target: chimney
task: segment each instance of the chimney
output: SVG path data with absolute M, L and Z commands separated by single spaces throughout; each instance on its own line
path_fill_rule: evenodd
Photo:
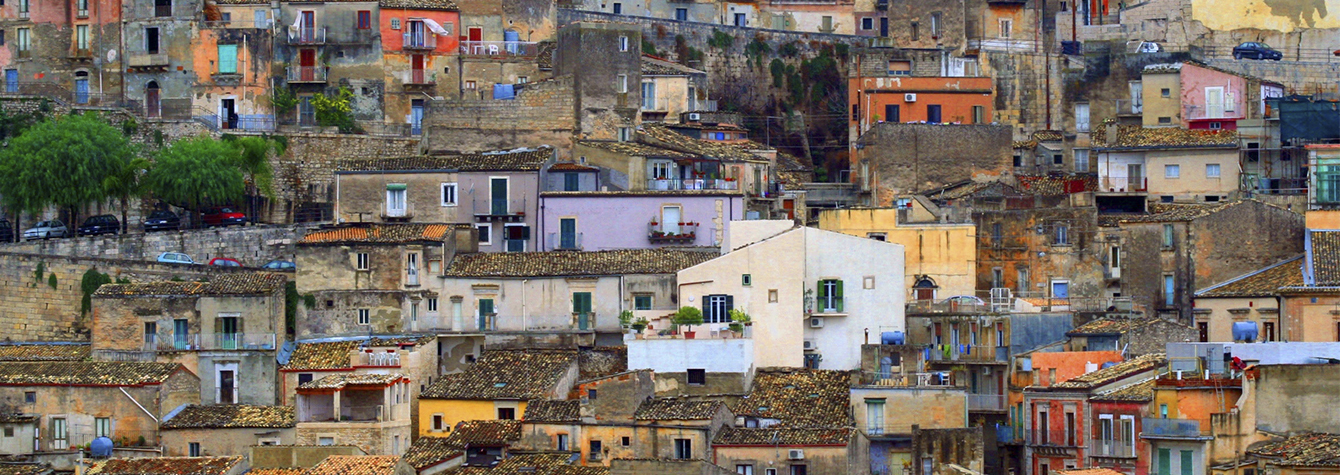
M 1105 145 L 1111 146 L 1116 144 L 1117 140 L 1117 133 L 1118 127 L 1116 121 L 1112 121 L 1105 124 Z

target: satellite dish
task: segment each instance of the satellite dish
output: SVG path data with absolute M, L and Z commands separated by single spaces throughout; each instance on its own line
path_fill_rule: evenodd
M 106 54 L 107 60 L 108 62 L 112 62 L 116 61 L 117 55 L 117 50 L 113 49 L 110 49 Z

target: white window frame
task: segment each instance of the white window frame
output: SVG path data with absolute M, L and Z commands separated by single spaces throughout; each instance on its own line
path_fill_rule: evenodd
M 652 111 L 656 110 L 656 105 L 655 82 L 652 80 L 643 80 L 641 84 L 642 104 L 642 110 L 647 111 Z
M 198 442 L 188 442 L 188 456 L 193 457 L 200 457 L 202 453 L 201 444 Z
M 1180 164 L 1166 164 L 1164 168 L 1165 168 L 1165 179 L 1180 179 Z
M 370 309 L 364 308 L 358 308 L 357 311 L 357 324 L 363 326 L 370 325 Z
M 628 36 L 620 36 L 619 41 L 619 52 L 625 52 L 629 51 L 630 44 L 630 40 Z
M 521 223 L 509 223 L 504 225 L 504 230 L 502 238 L 502 243 L 504 247 L 504 251 L 506 251 L 507 232 L 507 228 L 516 227 L 525 227 L 529 224 Z M 522 250 L 517 252 L 528 252 L 529 248 L 528 249 L 529 240 L 522 240 Z
M 484 239 L 477 242 L 481 246 L 492 246 L 492 223 L 482 223 L 474 225 L 478 229 L 480 236 Z
M 441 203 L 443 207 L 453 207 L 458 205 L 459 198 L 458 191 L 458 184 L 454 182 L 445 182 L 441 184 Z
M 866 427 L 868 435 L 883 435 L 886 428 L 885 423 L 884 410 L 886 402 L 884 399 L 865 399 L 866 411 Z
M 1217 179 L 1221 177 L 1221 165 L 1217 163 L 1210 163 L 1206 165 L 1206 179 Z
M 112 434 L 112 426 L 110 417 L 95 417 L 94 424 L 94 437 L 106 437 L 110 438 Z
M 862 19 L 862 30 L 873 30 L 874 26 L 874 17 L 866 17 Z
M 619 127 L 617 132 L 618 134 L 618 141 L 623 142 L 628 142 L 632 140 L 632 129 L 629 127 Z
M 356 264 L 355 269 L 363 271 L 369 270 L 369 254 L 365 252 L 359 252 L 355 254 Z
M 1082 173 L 1088 171 L 1089 167 L 1090 150 L 1079 148 L 1072 151 L 1074 166 L 1074 171 Z
M 619 93 L 628 93 L 628 76 L 624 74 L 620 74 L 616 76 L 616 91 Z
M 429 314 L 439 313 L 439 302 L 438 298 L 427 298 L 426 301 L 426 309 Z
M 50 427 L 50 432 L 52 439 L 50 448 L 54 450 L 63 450 L 69 448 L 69 430 L 68 419 L 63 416 L 59 417 L 52 417 L 49 419 Z

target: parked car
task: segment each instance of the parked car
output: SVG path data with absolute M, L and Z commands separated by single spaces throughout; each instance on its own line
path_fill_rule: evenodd
M 291 261 L 279 260 L 272 260 L 263 266 L 264 269 L 275 270 L 293 270 L 296 268 L 295 263 Z
M 167 210 L 155 210 L 144 220 L 143 225 L 145 231 L 176 230 L 180 228 L 180 219 L 174 212 Z
M 195 264 L 196 262 L 187 254 L 176 252 L 164 252 L 158 255 L 157 260 L 159 262 L 165 263 L 188 264 Z
M 24 231 L 24 240 L 47 239 L 57 237 L 68 237 L 70 233 L 67 227 L 59 220 L 40 221 L 36 226 Z
M 208 263 L 208 265 L 215 266 L 240 267 L 243 265 L 237 260 L 232 258 L 220 257 L 216 257 L 211 259 Z
M 0 218 L 0 243 L 13 241 L 15 236 L 14 234 L 14 230 L 11 223 L 6 219 Z
M 120 230 L 120 222 L 114 215 L 107 214 L 88 217 L 77 230 L 78 236 L 91 236 L 105 234 L 117 234 Z
M 1264 43 L 1256 42 L 1245 42 L 1233 48 L 1232 52 L 1234 59 L 1242 59 L 1271 60 L 1278 61 L 1282 59 L 1282 53 L 1270 47 Z
M 229 207 L 213 207 L 205 209 L 202 213 L 202 220 L 205 226 L 210 227 L 217 226 L 242 225 L 246 223 L 247 219 L 246 215 Z
M 1162 51 L 1161 47 L 1158 43 L 1154 42 L 1143 41 L 1139 43 L 1135 50 L 1136 53 L 1157 53 Z

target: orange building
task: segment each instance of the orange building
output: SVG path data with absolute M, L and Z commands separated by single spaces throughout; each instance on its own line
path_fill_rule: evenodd
M 849 105 L 851 109 L 850 127 L 857 128 L 862 133 L 873 125 L 882 122 L 914 123 L 919 122 L 973 124 L 991 123 L 993 115 L 994 93 L 992 77 L 907 77 L 896 75 L 901 71 L 889 71 L 889 77 L 857 77 L 849 79 Z
M 384 120 L 388 127 L 406 127 L 410 134 L 419 135 L 427 102 L 435 97 L 455 97 L 459 92 L 459 67 L 457 61 L 460 45 L 460 14 L 454 2 L 443 0 L 380 0 L 380 26 L 385 76 Z

